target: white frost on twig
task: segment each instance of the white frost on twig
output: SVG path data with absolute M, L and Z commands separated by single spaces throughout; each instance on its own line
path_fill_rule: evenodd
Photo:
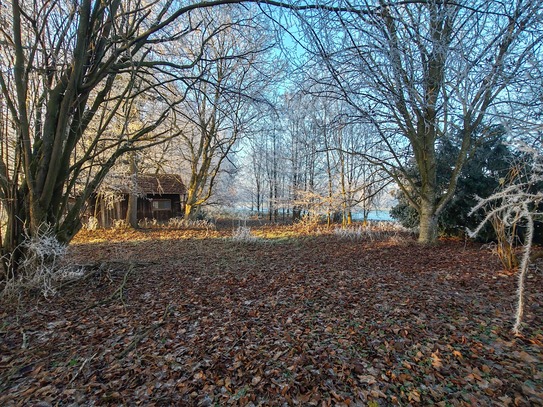
M 534 231 L 534 219 L 541 217 L 543 213 L 537 210 L 543 199 L 543 191 L 533 190 L 536 185 L 543 182 L 543 157 L 539 151 L 524 144 L 517 144 L 517 150 L 521 152 L 526 159 L 512 167 L 512 175 L 509 186 L 503 180 L 501 189 L 487 198 L 479 198 L 476 206 L 470 211 L 470 215 L 481 209 L 486 209 L 486 215 L 474 231 L 467 231 L 471 237 L 476 236 L 487 223 L 493 219 L 499 218 L 508 228 L 522 221 L 527 229 L 523 244 L 522 256 L 518 271 L 517 304 L 513 333 L 519 334 L 521 326 L 525 301 L 524 294 L 524 288 L 525 276 L 529 267 Z

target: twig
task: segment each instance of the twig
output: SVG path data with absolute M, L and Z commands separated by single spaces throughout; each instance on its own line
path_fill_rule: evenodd
M 118 288 L 111 294 L 107 297 L 90 305 L 83 310 L 83 312 L 87 311 L 100 305 L 108 303 L 114 299 L 118 295 L 120 300 L 124 306 L 125 305 L 124 298 L 124 289 L 126 285 L 128 278 L 130 274 L 135 268 L 133 263 L 131 263 L 129 268 L 123 277 L 123 280 Z
M 80 278 L 76 279 L 72 279 L 64 282 L 58 287 L 59 290 L 64 288 L 69 285 L 76 283 L 79 283 L 88 279 L 93 276 L 102 272 L 103 271 L 103 267 L 101 266 L 105 265 L 102 262 L 102 264 L 95 267 L 88 267 L 94 269 L 93 270 L 85 274 Z M 87 268 L 87 267 L 78 265 L 76 268 Z
M 162 317 L 159 322 L 153 324 L 148 328 L 141 333 L 135 336 L 128 346 L 117 356 L 117 359 L 121 359 L 125 357 L 129 352 L 139 344 L 139 342 L 152 332 L 157 329 L 166 324 L 166 319 L 171 310 L 171 303 L 166 308 Z
M 119 298 L 124 307 L 126 305 L 124 299 L 124 290 L 127 280 L 128 276 L 134 268 L 133 264 L 131 264 L 129 270 L 125 273 L 122 283 L 116 291 L 119 295 Z M 111 294 L 114 295 L 115 295 L 115 293 Z
M 83 275 L 81 278 L 69 280 L 62 283 L 59 287 L 59 290 L 67 286 L 75 283 L 79 283 L 88 279 L 93 276 L 102 272 L 107 269 L 107 266 L 115 265 L 116 266 L 122 266 L 126 265 L 126 262 L 118 260 L 111 260 L 109 261 L 104 261 L 92 263 L 80 264 L 75 264 L 72 266 L 76 269 L 88 269 L 93 270 Z M 150 262 L 132 261 L 130 264 L 134 267 L 144 267 L 159 264 L 155 262 Z
M 86 364 L 91 361 L 96 357 L 97 353 L 96 353 L 91 356 L 91 357 L 84 360 L 81 366 L 78 371 L 74 376 L 69 382 L 68 385 L 69 385 L 76 379 L 83 369 Z

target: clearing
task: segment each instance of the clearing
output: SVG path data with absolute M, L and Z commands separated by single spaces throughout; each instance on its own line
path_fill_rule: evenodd
M 327 232 L 311 236 L 286 225 L 253 229 L 259 240 L 234 242 L 230 226 L 220 231 L 173 231 L 169 230 L 81 232 L 70 247 L 70 262 L 86 266 L 86 278 L 63 286 L 57 296 L 48 300 L 35 294 L 0 307 L 0 405 L 82 405 L 278 406 L 283 405 L 353 406 L 423 405 L 456 406 L 472 405 L 521 406 L 543 405 L 543 275 L 535 268 L 527 278 L 527 303 L 523 336 L 515 338 L 511 333 L 517 276 L 503 271 L 498 260 L 477 244 L 444 239 L 435 247 L 423 248 L 406 236 L 351 240 Z

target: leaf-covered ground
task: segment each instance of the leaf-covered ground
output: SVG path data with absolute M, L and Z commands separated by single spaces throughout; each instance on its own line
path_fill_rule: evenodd
M 534 269 L 528 276 L 524 336 L 515 338 L 510 333 L 515 299 L 516 276 L 502 271 L 499 262 L 479 245 L 457 241 L 443 241 L 433 248 L 420 247 L 407 237 L 372 241 L 353 241 L 330 234 L 298 236 L 291 228 L 264 228 L 256 232 L 261 238 L 253 242 L 236 242 L 227 237 L 232 232 L 145 231 L 141 232 L 102 231 L 81 233 L 70 248 L 70 261 L 87 266 L 87 278 L 64 286 L 56 297 L 48 300 L 35 294 L 0 307 L 0 405 L 81 405 L 214 405 L 273 406 L 290 405 L 347 406 L 432 405 L 445 406 L 543 406 L 543 272 Z

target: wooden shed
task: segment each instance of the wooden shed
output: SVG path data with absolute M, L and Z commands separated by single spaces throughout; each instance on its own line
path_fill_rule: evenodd
M 133 192 L 137 197 L 137 220 L 150 219 L 155 219 L 160 222 L 167 222 L 170 218 L 183 217 L 186 193 L 186 189 L 179 175 L 173 174 L 138 174 L 130 176 L 122 176 L 118 175 L 109 177 L 93 196 L 90 203 L 89 214 L 97 219 L 100 226 L 107 227 L 113 226 L 116 221 L 126 219 L 129 195 Z

